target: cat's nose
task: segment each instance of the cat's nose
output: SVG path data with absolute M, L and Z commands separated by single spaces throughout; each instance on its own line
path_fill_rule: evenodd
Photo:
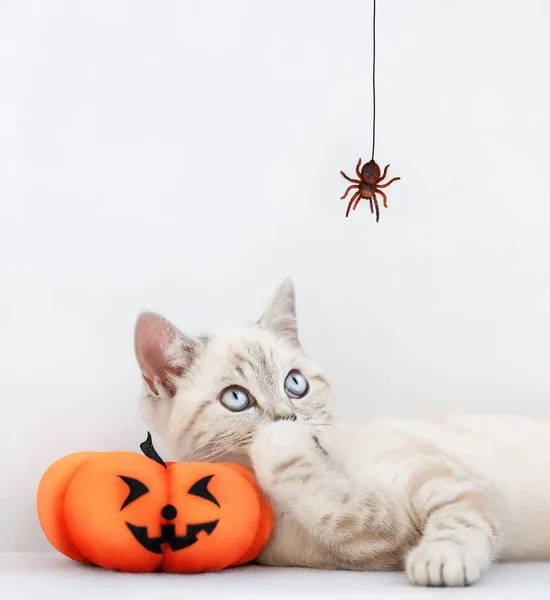
M 290 405 L 282 401 L 274 402 L 270 405 L 269 405 L 264 409 L 265 411 L 266 417 L 273 421 L 279 421 L 283 420 L 296 421 L 297 417 L 296 413 Z
M 294 414 L 289 414 L 287 415 L 273 415 L 272 418 L 273 421 L 296 421 L 298 417 Z

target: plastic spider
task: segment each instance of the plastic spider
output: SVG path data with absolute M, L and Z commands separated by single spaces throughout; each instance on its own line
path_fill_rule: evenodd
M 380 194 L 383 200 L 384 207 L 387 208 L 387 199 L 386 195 L 381 188 L 385 188 L 395 181 L 400 180 L 400 177 L 396 177 L 380 186 L 380 184 L 385 178 L 390 165 L 386 166 L 382 174 L 380 168 L 373 159 L 361 167 L 362 161 L 360 157 L 356 167 L 357 180 L 349 178 L 342 170 L 340 174 L 354 185 L 348 187 L 341 199 L 345 199 L 351 189 L 357 189 L 349 202 L 346 213 L 347 218 L 351 209 L 355 210 L 361 199 L 369 199 L 371 212 L 372 213 L 376 212 L 376 222 L 379 222 L 379 209 L 378 200 L 375 194 Z

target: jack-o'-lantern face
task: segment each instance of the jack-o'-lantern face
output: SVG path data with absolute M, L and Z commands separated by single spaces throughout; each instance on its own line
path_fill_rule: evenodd
M 135 538 L 145 549 L 157 554 L 162 554 L 162 545 L 167 544 L 171 551 L 181 550 L 196 543 L 198 539 L 198 533 L 205 532 L 210 535 L 218 525 L 219 519 L 203 523 L 187 524 L 186 535 L 177 535 L 173 521 L 177 516 L 177 508 L 171 504 L 166 504 L 161 511 L 161 517 L 170 523 L 161 525 L 161 535 L 156 537 L 150 537 L 147 531 L 147 527 L 141 526 L 126 522 L 127 526 Z M 119 476 L 129 487 L 129 493 L 121 508 L 121 511 L 129 504 L 150 491 L 141 481 L 130 477 Z M 192 485 L 187 493 L 203 498 L 220 506 L 217 500 L 208 490 L 207 485 L 214 475 L 207 475 Z
M 220 463 L 163 463 L 152 447 L 143 444 L 148 457 L 125 452 L 97 453 L 83 453 L 66 457 L 54 464 L 44 476 L 39 489 L 38 505 L 41 524 L 52 545 L 75 560 L 92 563 L 111 569 L 135 572 L 160 570 L 172 572 L 212 571 L 249 561 L 257 555 L 269 538 L 272 521 L 271 509 L 255 485 L 251 472 L 243 467 Z

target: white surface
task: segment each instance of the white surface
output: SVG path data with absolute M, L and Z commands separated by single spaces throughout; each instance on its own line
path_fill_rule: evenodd
M 59 456 L 81 449 L 136 449 L 145 432 L 135 406 L 139 380 L 131 339 L 136 315 L 143 308 L 159 311 L 189 332 L 256 319 L 280 280 L 289 273 L 296 278 L 302 339 L 333 381 L 337 405 L 345 416 L 432 410 L 519 410 L 549 415 L 550 257 L 550 3 L 537 0 L 392 1 L 378 3 L 378 159 L 403 179 L 389 188 L 389 207 L 377 226 L 364 205 L 345 220 L 341 168 L 352 174 L 358 156 L 368 157 L 370 146 L 370 1 L 150 0 L 0 0 L 0 376 L 2 383 L 0 479 L 0 550 L 47 549 L 35 518 L 34 495 L 41 472 Z
M 418 599 L 439 597 L 474 600 L 487 598 L 534 599 L 547 599 L 550 587 L 550 564 L 524 564 L 496 565 L 480 583 L 467 589 L 427 589 L 410 586 L 402 573 L 331 572 L 302 569 L 279 569 L 263 567 L 245 567 L 213 574 L 195 575 L 142 574 L 138 575 L 109 572 L 101 569 L 81 566 L 53 553 L 33 554 L 0 554 L 0 597 L 4 600 L 22 600 L 39 598 L 74 599 L 111 598 L 135 600 L 197 598 L 253 598 L 270 599 L 316 597 L 331 598 Z

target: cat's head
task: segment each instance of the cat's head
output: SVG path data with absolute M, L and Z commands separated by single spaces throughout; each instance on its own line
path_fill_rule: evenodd
M 238 460 L 246 462 L 246 450 L 257 429 L 267 422 L 279 419 L 304 419 L 315 427 L 321 427 L 330 422 L 330 388 L 319 367 L 306 356 L 298 340 L 294 289 L 291 281 L 286 281 L 279 289 L 269 307 L 259 321 L 252 326 L 219 331 L 207 336 L 192 337 L 181 332 L 162 316 L 146 312 L 138 318 L 135 333 L 136 356 L 145 381 L 142 396 L 142 405 L 145 419 L 152 429 L 161 436 L 176 460 Z

